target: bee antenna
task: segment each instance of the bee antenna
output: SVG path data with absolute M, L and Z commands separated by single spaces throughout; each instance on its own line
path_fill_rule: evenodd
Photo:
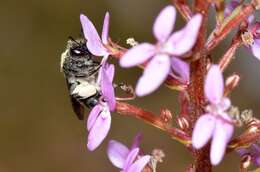
M 71 36 L 69 36 L 68 39 L 76 43 L 80 46 L 80 43 L 77 41 Z

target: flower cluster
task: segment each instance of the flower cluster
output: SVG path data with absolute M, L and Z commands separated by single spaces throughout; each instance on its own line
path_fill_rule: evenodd
M 87 41 L 86 45 L 91 53 L 97 56 L 103 56 L 103 59 L 101 63 L 101 66 L 97 80 L 98 85 L 101 89 L 102 98 L 99 103 L 92 109 L 88 117 L 87 123 L 88 137 L 87 146 L 90 151 L 94 150 L 100 145 L 107 135 L 109 131 L 111 124 L 111 112 L 115 111 L 116 102 L 113 84 L 113 80 L 115 71 L 115 67 L 107 62 L 110 53 L 105 46 L 108 42 L 109 13 L 106 14 L 104 21 L 102 34 L 102 38 L 101 40 L 96 29 L 93 24 L 85 15 L 81 15 L 80 18 L 82 25 L 84 35 Z M 141 156 L 139 147 L 141 138 L 139 133 L 135 138 L 132 145 L 131 149 L 129 149 L 121 143 L 114 140 L 109 141 L 108 148 L 108 156 L 110 160 L 116 167 L 120 168 L 124 172 L 141 172 L 150 160 L 150 156 L 148 155 Z
M 94 88 L 98 90 L 101 96 L 97 104 L 90 111 L 86 127 L 88 132 L 87 147 L 90 151 L 95 150 L 105 139 L 111 127 L 111 113 L 115 111 L 120 114 L 131 115 L 161 129 L 171 135 L 175 139 L 189 147 L 192 153 L 201 152 L 193 156 L 203 156 L 195 159 L 205 158 L 205 164 L 210 166 L 220 164 L 226 152 L 227 148 L 236 149 L 240 156 L 250 156 L 252 162 L 258 167 L 260 166 L 260 149 L 258 144 L 252 144 L 259 135 L 259 127 L 250 133 L 249 140 L 244 133 L 237 139 L 231 140 L 236 122 L 231 117 L 231 102 L 228 96 L 234 88 L 238 85 L 239 75 L 233 75 L 227 80 L 225 86 L 221 62 L 225 62 L 225 67 L 229 64 L 237 49 L 242 43 L 260 60 L 260 22 L 256 22 L 254 15 L 250 12 L 258 1 L 254 1 L 246 7 L 247 13 L 242 15 L 244 21 L 234 22 L 235 19 L 240 20 L 238 11 L 244 8 L 243 1 L 233 0 L 225 6 L 213 1 L 217 13 L 224 16 L 219 18 L 216 28 L 207 41 L 205 32 L 207 15 L 205 9 L 201 10 L 195 9 L 194 14 L 185 1 L 178 8 L 187 21 L 186 25 L 180 30 L 173 32 L 176 19 L 176 10 L 174 6 L 169 5 L 162 9 L 153 24 L 153 34 L 156 39 L 155 43 L 142 42 L 138 43 L 132 38 L 127 41 L 132 47 L 127 49 L 108 39 L 109 25 L 109 15 L 107 11 L 104 20 L 101 38 L 96 28 L 86 15 L 81 14 L 80 17 L 87 48 L 92 55 L 103 57 L 101 61 L 99 71 Z M 116 67 L 108 62 L 109 56 L 118 58 L 121 67 L 126 68 L 141 66 L 144 70 L 136 85 L 135 93 L 139 96 L 145 96 L 152 93 L 163 83 L 171 80 L 172 88 L 178 83 L 185 85 L 184 89 L 180 90 L 180 97 L 181 111 L 176 120 L 180 128 L 175 127 L 171 124 L 173 117 L 169 110 L 162 111 L 160 117 L 139 107 L 126 103 L 121 102 L 123 98 L 116 98 L 113 81 Z M 140 148 L 141 135 L 137 134 L 130 148 L 115 140 L 110 140 L 108 144 L 107 155 L 112 164 L 122 172 L 141 172 L 147 169 L 155 171 L 157 162 L 161 162 L 165 154 L 159 149 L 155 149 L 151 156 L 143 153 Z M 231 29 L 226 27 L 242 23 L 232 44 L 220 61 L 219 65 L 211 63 L 211 51 L 225 36 Z M 74 92 L 83 91 L 81 95 L 90 96 L 87 91 L 82 89 L 85 85 L 80 86 Z M 208 145 L 210 149 L 210 157 L 204 155 L 208 152 L 200 149 Z M 255 126 L 260 127 L 260 122 L 254 118 Z M 252 145 L 248 148 L 241 148 L 240 145 Z M 245 124 L 250 129 L 250 122 Z M 197 63 L 198 57 L 203 59 Z M 196 93 L 197 85 L 200 89 Z M 196 167 L 196 172 L 201 170 Z M 188 169 L 193 169 L 193 166 Z
M 87 40 L 86 45 L 89 51 L 94 55 L 99 56 L 103 56 L 103 58 L 100 69 L 97 81 L 98 86 L 101 87 L 101 91 L 102 97 L 99 104 L 96 105 L 91 111 L 87 120 L 88 140 L 87 146 L 89 150 L 93 151 L 100 145 L 107 135 L 111 125 L 111 116 L 110 112 L 115 110 L 116 103 L 113 85 L 113 80 L 115 71 L 115 67 L 107 62 L 110 53 L 105 46 L 108 42 L 109 18 L 109 13 L 107 12 L 104 18 L 103 28 L 102 33 L 102 38 L 100 38 L 98 33 L 95 27 L 91 21 L 85 15 L 81 14 L 80 19 L 82 26 L 84 35 L 86 40 Z

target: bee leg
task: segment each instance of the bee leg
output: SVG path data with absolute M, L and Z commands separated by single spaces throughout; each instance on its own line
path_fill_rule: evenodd
M 117 88 L 117 87 L 124 91 L 128 96 L 124 97 L 116 97 L 116 100 L 121 101 L 125 101 L 132 100 L 136 98 L 136 95 L 132 86 L 130 85 L 128 85 L 124 83 L 120 83 L 118 84 L 114 84 L 114 87 Z

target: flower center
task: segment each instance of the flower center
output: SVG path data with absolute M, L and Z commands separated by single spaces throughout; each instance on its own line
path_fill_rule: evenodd
M 226 111 L 231 105 L 230 100 L 228 98 L 224 97 L 218 104 L 210 104 L 207 106 L 206 107 L 206 111 L 216 116 L 224 116 L 225 113 L 226 115 Z

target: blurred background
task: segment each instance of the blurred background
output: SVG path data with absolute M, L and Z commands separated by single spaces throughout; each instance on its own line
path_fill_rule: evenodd
M 159 165 L 158 172 L 165 172 L 173 171 L 178 172 L 184 171 L 186 166 L 192 159 L 182 145 L 173 140 L 166 134 L 136 119 L 113 114 L 112 127 L 107 138 L 95 152 L 86 151 L 86 135 L 84 122 L 78 120 L 72 111 L 63 75 L 60 71 L 60 55 L 64 51 L 68 36 L 80 37 L 80 29 L 79 14 L 84 13 L 91 19 L 100 32 L 105 11 L 111 12 L 111 20 L 110 35 L 113 40 L 125 46 L 125 40 L 130 37 L 134 37 L 138 42 L 149 41 L 153 42 L 152 29 L 153 20 L 162 8 L 169 3 L 168 0 L 91 0 L 87 0 L 17 1 L 11 0 L 2 2 L 0 8 L 0 20 L 1 24 L 0 31 L 0 55 L 1 59 L 0 66 L 1 89 L 0 110 L 0 172 L 7 172 L 89 172 L 118 171 L 109 161 L 106 155 L 106 144 L 109 139 L 115 139 L 129 145 L 137 132 L 141 131 L 145 135 L 141 146 L 148 154 L 155 148 L 162 148 L 166 155 L 163 163 Z M 239 73 L 242 79 L 240 86 L 232 93 L 232 103 L 243 109 L 248 108 L 253 110 L 256 116 L 259 116 L 260 109 L 259 105 L 260 97 L 259 87 L 260 83 L 260 61 L 250 55 L 246 50 L 242 48 L 237 52 L 237 57 L 225 75 L 227 76 L 234 72 Z M 178 111 L 176 98 L 177 93 L 163 86 L 157 91 L 153 95 L 138 99 L 132 102 L 152 111 L 159 113 L 161 107 L 168 107 L 175 115 Z M 141 75 L 141 70 L 134 68 L 122 71 L 118 66 L 116 76 L 116 82 L 125 82 L 135 85 L 135 81 Z M 239 157 L 235 154 L 229 154 L 225 159 L 214 171 L 237 171 Z M 228 40 L 216 49 L 213 57 L 215 61 L 224 51 L 230 40 Z M 177 29 L 183 26 L 183 19 L 179 15 Z M 210 20 L 214 21 L 214 16 L 212 12 Z

